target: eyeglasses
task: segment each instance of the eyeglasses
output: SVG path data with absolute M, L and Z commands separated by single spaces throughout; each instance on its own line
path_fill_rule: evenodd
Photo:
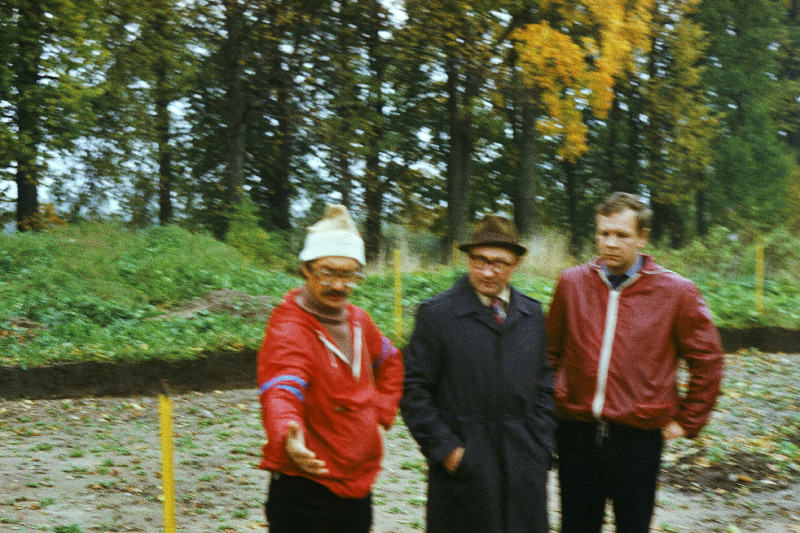
M 501 259 L 497 259 L 493 260 L 481 255 L 469 255 L 469 259 L 473 268 L 481 271 L 489 267 L 494 273 L 501 273 L 505 272 L 514 266 L 514 264 Z
M 364 279 L 364 275 L 362 272 L 344 271 L 333 271 L 326 269 L 310 270 L 323 286 L 334 286 L 339 280 L 346 288 L 354 288 Z

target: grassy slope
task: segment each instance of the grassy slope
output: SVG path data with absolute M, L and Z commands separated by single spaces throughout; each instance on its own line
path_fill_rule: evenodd
M 257 268 L 233 249 L 206 236 L 195 235 L 175 227 L 155 228 L 138 232 L 107 225 L 81 225 L 42 234 L 16 234 L 0 236 L 0 363 L 32 366 L 66 360 L 133 360 L 152 357 L 181 358 L 207 350 L 253 346 L 263 333 L 263 324 L 254 324 L 238 318 L 220 315 L 208 315 L 193 319 L 175 319 L 167 321 L 145 320 L 176 304 L 190 300 L 216 288 L 232 288 L 252 294 L 278 294 L 297 283 L 296 278 L 283 274 L 269 273 Z M 11 317 L 28 319 L 44 326 L 41 330 L 14 327 Z
M 229 288 L 255 295 L 281 296 L 287 289 L 300 283 L 296 277 L 263 269 L 228 246 L 204 235 L 196 235 L 175 227 L 133 231 L 111 225 L 83 224 L 40 234 L 0 235 L 0 363 L 33 366 L 69 360 L 137 360 L 154 357 L 183 358 L 222 349 L 258 346 L 265 324 L 228 315 L 203 314 L 193 319 L 146 320 L 179 303 L 189 301 L 214 289 Z M 752 280 L 729 280 L 714 273 L 694 276 L 708 300 L 720 325 L 742 327 L 754 324 L 769 324 L 800 328 L 800 290 L 792 283 L 768 282 L 765 303 L 767 314 L 754 314 Z M 386 333 L 394 338 L 394 282 L 391 273 L 369 275 L 353 295 L 353 302 L 367 309 Z M 421 300 L 448 288 L 460 273 L 450 269 L 403 275 L 403 337 L 407 337 L 413 325 L 415 308 Z M 514 284 L 547 305 L 553 286 L 553 279 L 520 274 Z M 41 324 L 41 328 L 19 327 L 19 318 Z

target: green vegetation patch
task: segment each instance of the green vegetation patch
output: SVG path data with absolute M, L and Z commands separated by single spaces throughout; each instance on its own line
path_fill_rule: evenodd
M 203 352 L 258 345 L 265 323 L 227 313 L 199 313 L 191 318 L 153 319 L 180 304 L 198 298 L 215 289 L 230 289 L 253 295 L 279 295 L 298 283 L 297 278 L 281 272 L 273 273 L 257 266 L 234 249 L 206 235 L 192 233 L 177 227 L 156 227 L 141 231 L 130 231 L 114 225 L 82 224 L 43 233 L 12 234 L 0 236 L 0 363 L 30 366 L 67 361 L 139 360 L 156 357 L 167 358 L 194 357 Z
M 139 361 L 152 358 L 185 359 L 229 349 L 257 348 L 262 338 L 267 314 L 287 290 L 300 284 L 301 279 L 287 273 L 290 242 L 274 254 L 275 263 L 270 266 L 267 246 L 248 257 L 234 247 L 178 227 L 155 227 L 145 230 L 128 230 L 116 225 L 86 223 L 39 233 L 7 234 L 0 236 L 0 364 L 29 367 L 69 361 Z M 793 242 L 787 235 L 767 236 L 767 279 L 764 285 L 763 311 L 756 310 L 753 268 L 753 242 L 745 244 L 716 229 L 706 245 L 696 242 L 682 251 L 657 250 L 653 254 L 665 265 L 695 281 L 705 296 L 719 326 L 744 328 L 763 325 L 800 328 L 800 287 L 796 283 L 797 253 Z M 449 288 L 464 271 L 463 267 L 434 269 L 402 274 L 402 332 L 398 332 L 395 323 L 395 281 L 391 269 L 370 273 L 352 295 L 352 302 L 366 309 L 385 333 L 402 346 L 409 337 L 419 303 Z M 514 285 L 541 302 L 547 310 L 555 283 L 554 274 L 538 275 L 536 270 L 527 269 L 514 277 Z M 223 308 L 175 312 L 214 292 L 227 290 L 246 299 Z M 254 313 L 247 299 L 258 300 L 262 312 Z M 275 240 L 264 240 L 275 247 Z

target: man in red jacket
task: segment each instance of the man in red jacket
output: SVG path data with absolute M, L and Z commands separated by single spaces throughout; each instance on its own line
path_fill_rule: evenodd
M 329 206 L 323 219 L 310 228 L 299 258 L 304 285 L 287 293 L 282 302 L 272 313 L 258 357 L 257 369 L 264 428 L 268 438 L 260 467 L 272 472 L 265 510 L 271 533 L 368 533 L 372 524 L 371 488 L 379 472 L 382 453 L 381 427 L 387 429 L 393 424 L 402 392 L 403 368 L 401 353 L 379 330 L 364 310 L 348 303 L 348 295 L 363 277 L 364 243 L 344 205 Z
M 648 239 L 652 212 L 634 195 L 615 192 L 598 207 L 596 217 L 596 244 L 600 257 L 589 263 L 566 270 L 558 282 L 547 318 L 548 354 L 555 369 L 555 391 L 562 520 L 561 533 L 597 533 L 601 531 L 607 498 L 612 501 L 617 533 L 648 533 L 654 508 L 656 485 L 663 443 L 677 437 L 695 437 L 707 421 L 718 394 L 723 368 L 721 341 L 706 305 L 694 283 L 656 264 L 651 257 L 640 253 Z M 689 376 L 684 393 L 680 394 L 677 374 L 680 360 L 685 361 Z

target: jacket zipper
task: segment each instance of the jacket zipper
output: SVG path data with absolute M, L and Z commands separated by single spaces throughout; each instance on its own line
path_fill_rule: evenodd
M 619 303 L 620 291 L 616 290 L 611 290 L 609 294 L 603 340 L 598 366 L 597 384 L 595 394 L 592 405 L 592 411 L 596 419 L 600 420 L 602 415 L 605 399 L 608 375 L 616 327 Z

